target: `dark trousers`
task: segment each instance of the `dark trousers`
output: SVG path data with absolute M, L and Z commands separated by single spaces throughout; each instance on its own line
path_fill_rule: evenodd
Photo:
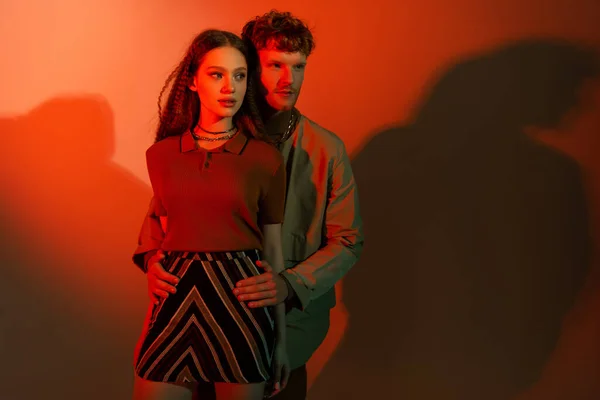
M 304 365 L 291 371 L 289 380 L 285 389 L 276 396 L 272 397 L 271 400 L 305 400 L 307 395 L 307 374 L 306 365 Z M 214 387 L 212 384 L 206 383 L 200 383 L 197 390 L 194 392 L 193 400 L 214 400 L 216 397 Z

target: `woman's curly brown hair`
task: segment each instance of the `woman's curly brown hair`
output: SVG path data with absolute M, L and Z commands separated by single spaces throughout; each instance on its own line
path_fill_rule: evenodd
M 200 113 L 200 101 L 197 92 L 191 90 L 190 86 L 204 56 L 210 51 L 216 48 L 230 46 L 240 51 L 245 57 L 248 65 L 247 84 L 246 96 L 240 109 L 234 117 L 234 122 L 242 132 L 254 137 L 262 138 L 264 130 L 254 98 L 255 72 L 256 64 L 251 61 L 247 47 L 241 38 L 230 32 L 220 30 L 210 29 L 203 32 L 196 36 L 188 48 L 184 57 L 176 68 L 168 77 L 159 95 L 158 102 L 159 124 L 156 132 L 155 143 L 171 136 L 176 136 L 196 127 L 199 121 Z M 164 96 L 168 93 L 166 100 L 163 105 Z

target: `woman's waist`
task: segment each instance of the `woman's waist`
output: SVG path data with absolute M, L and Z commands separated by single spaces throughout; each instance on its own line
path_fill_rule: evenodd
M 188 232 L 184 230 L 169 229 L 162 243 L 162 248 L 164 251 L 201 252 L 229 252 L 248 251 L 256 249 L 262 251 L 262 236 L 253 232 L 223 232 L 216 230 L 204 229 L 193 232 Z
M 176 258 L 194 260 L 213 262 L 211 261 L 226 261 L 249 258 L 254 262 L 260 260 L 260 249 L 233 250 L 223 251 L 224 250 L 212 251 L 199 251 L 177 250 L 170 250 L 164 249 L 165 253 L 168 258 Z

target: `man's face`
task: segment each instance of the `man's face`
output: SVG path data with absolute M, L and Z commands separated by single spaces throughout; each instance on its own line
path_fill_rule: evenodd
M 262 86 L 263 94 L 268 104 L 277 111 L 289 110 L 296 104 L 302 85 L 304 78 L 304 73 L 307 61 L 307 57 L 301 52 L 288 53 L 280 51 L 270 47 L 258 51 L 260 63 L 260 79 Z

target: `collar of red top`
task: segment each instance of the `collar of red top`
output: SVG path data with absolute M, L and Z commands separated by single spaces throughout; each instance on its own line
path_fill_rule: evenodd
M 219 151 L 225 151 L 239 155 L 247 142 L 248 138 L 242 132 L 238 132 L 234 137 L 229 140 L 222 146 L 214 150 Z M 181 152 L 186 152 L 198 150 L 194 139 L 190 131 L 186 131 L 181 137 Z

